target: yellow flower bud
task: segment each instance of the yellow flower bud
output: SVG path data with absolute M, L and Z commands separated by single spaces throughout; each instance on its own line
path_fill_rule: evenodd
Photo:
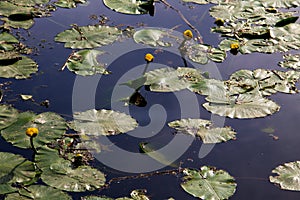
M 217 18 L 214 23 L 219 26 L 223 26 L 225 22 L 223 19 L 219 18 Z
M 237 43 L 234 43 L 230 44 L 231 51 L 232 50 L 237 50 L 239 48 L 239 44 Z
M 36 137 L 37 136 L 39 132 L 37 128 L 33 127 L 29 127 L 31 128 L 27 128 L 26 133 L 27 136 L 32 137 Z
M 145 55 L 145 60 L 148 62 L 152 62 L 154 58 L 154 56 L 152 54 L 148 53 Z
M 192 39 L 193 38 L 193 34 L 191 30 L 187 29 L 189 30 L 185 30 L 183 33 L 185 39 Z

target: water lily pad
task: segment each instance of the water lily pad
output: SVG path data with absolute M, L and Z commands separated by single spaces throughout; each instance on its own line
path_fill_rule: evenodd
M 135 1 L 127 0 L 103 0 L 103 3 L 109 8 L 117 12 L 127 14 L 137 14 L 135 15 L 143 14 L 147 14 L 149 11 L 142 6 L 144 5 L 151 4 L 152 6 L 153 2 L 152 0 L 145 1 L 139 0 Z
M 19 6 L 33 6 L 43 4 L 45 4 L 49 2 L 49 0 L 5 0 Z
M 35 127 L 39 129 L 39 133 L 34 139 L 34 144 L 36 148 L 43 145 L 51 142 L 58 138 L 62 137 L 62 135 L 66 132 L 67 126 L 65 120 L 57 114 L 49 112 L 42 113 L 38 115 L 31 112 L 23 112 L 18 115 L 17 120 L 8 127 L 1 131 L 1 135 L 6 141 L 10 142 L 14 145 L 21 148 L 31 148 L 29 137 L 25 133 L 27 128 L 31 127 Z
M 219 50 L 221 49 L 214 48 L 208 45 L 200 44 L 196 44 L 188 45 L 190 44 L 186 42 L 186 44 L 183 51 L 181 48 L 181 52 L 194 62 L 202 64 L 207 64 L 209 60 L 211 60 L 215 62 L 222 62 L 224 61 L 226 57 L 226 52 L 223 50 Z
M 27 186 L 25 191 L 25 189 L 19 189 L 19 193 L 12 193 L 7 195 L 5 199 L 6 200 L 16 200 L 14 199 L 23 200 L 29 200 L 33 199 L 46 200 L 54 200 L 58 199 L 63 200 L 70 200 L 73 198 L 66 193 L 54 188 L 42 185 L 32 185 L 28 187 Z
M 236 132 L 235 132 L 229 127 L 217 128 L 219 127 L 213 127 L 211 121 L 200 119 L 180 119 L 182 120 L 178 120 L 168 123 L 169 126 L 176 129 L 179 133 L 182 133 L 194 136 L 194 137 L 198 136 L 202 139 L 203 143 L 218 143 L 236 139 L 235 134 L 236 136 Z
M 122 32 L 118 29 L 114 27 L 104 26 L 100 26 L 96 25 L 94 26 L 74 26 L 72 29 L 66 30 L 60 33 L 55 37 L 55 41 L 60 42 L 65 42 L 65 47 L 68 48 L 76 48 L 80 49 L 87 48 L 93 48 L 102 46 L 110 44 L 114 42 L 118 37 L 121 33 Z
M 25 56 L 19 55 L 17 56 L 19 57 L 10 57 L 13 55 L 10 53 L 4 53 L 1 55 L 0 64 L 0 77 L 7 78 L 25 79 L 30 77 L 31 74 L 37 72 L 38 70 L 38 65 L 31 59 Z
M 226 85 L 224 81 L 213 79 L 203 79 L 191 85 L 190 85 L 188 89 L 189 89 L 193 92 L 200 93 L 198 94 L 209 96 L 216 96 L 220 94 L 224 95 L 223 96 L 227 95 L 228 91 L 228 87 Z
M 165 38 L 168 38 L 170 35 L 169 31 L 157 29 L 152 29 L 148 28 L 150 29 L 143 29 L 139 30 L 134 33 L 133 38 L 136 43 L 140 43 L 156 47 L 157 46 L 168 47 L 173 45 Z
M 15 44 L 19 42 L 14 36 L 9 33 L 5 32 L 2 32 L 0 35 L 0 50 L 8 51 L 12 51 L 14 48 L 13 44 Z M 2 54 L 1 57 L 3 57 Z
M 192 83 L 200 81 L 203 77 L 201 72 L 199 70 L 192 68 L 188 68 L 180 67 L 176 69 L 172 68 L 163 68 L 150 71 L 145 74 L 146 80 L 145 85 L 149 85 L 151 91 L 160 92 L 172 92 L 177 91 L 188 88 Z
M 189 2 L 199 4 L 206 4 L 211 3 L 216 4 L 224 2 L 226 0 L 183 0 L 183 2 Z
M 74 120 L 72 125 L 75 130 L 83 134 L 98 136 L 105 135 L 115 135 L 128 132 L 136 128 L 138 124 L 135 119 L 126 114 L 111 110 L 104 110 L 106 109 L 98 110 L 93 109 L 82 112 L 78 112 L 74 113 Z
M 279 66 L 284 67 L 282 68 L 287 68 L 296 70 L 300 70 L 300 54 L 296 54 L 292 55 L 293 54 L 286 54 L 288 55 L 284 55 L 284 61 L 279 62 Z
M 216 102 L 213 96 L 209 99 L 205 98 L 211 102 L 203 103 L 203 107 L 214 114 L 217 114 L 221 116 L 226 116 L 232 118 L 253 118 L 264 117 L 272 114 L 280 110 L 280 106 L 274 102 L 266 98 L 264 98 L 256 94 L 250 94 L 246 93 L 235 96 L 231 96 L 229 100 L 224 97 L 223 102 L 220 102 L 221 97 L 217 97 Z
M 283 163 L 285 164 L 279 166 L 272 170 L 272 173 L 278 174 L 275 176 L 270 176 L 269 178 L 270 182 L 274 183 L 279 185 L 281 189 L 287 190 L 300 191 L 300 161 L 293 161 L 295 162 Z
M 137 189 L 138 190 L 133 190 L 130 195 L 131 197 L 132 198 L 124 197 L 117 198 L 114 200 L 146 200 L 150 200 L 145 194 L 145 190 Z M 111 198 L 103 196 L 99 197 L 101 196 L 86 196 L 81 198 L 83 199 L 81 200 L 113 200 L 115 199 L 113 198 Z
M 60 7 L 67 8 L 75 8 L 77 4 L 81 3 L 82 4 L 86 3 L 88 1 L 84 0 L 59 0 L 55 2 L 55 5 Z
M 71 54 L 65 64 L 66 67 L 71 71 L 79 75 L 85 76 L 89 75 L 100 74 L 109 74 L 109 73 L 105 68 L 105 64 L 100 63 L 97 61 L 97 57 L 105 52 L 97 50 L 96 50 L 81 50 Z
M 275 70 L 257 69 L 252 71 L 248 70 L 240 70 L 236 72 L 231 75 L 229 81 L 226 82 L 231 94 L 237 94 L 246 92 L 250 92 L 256 89 L 260 91 L 264 95 L 269 95 L 278 92 L 289 93 L 293 94 L 298 92 L 295 84 L 296 84 L 300 77 L 298 72 L 292 71 L 288 71 L 286 72 Z
M 9 126 L 17 120 L 19 114 L 17 110 L 11 106 L 7 105 L 0 105 L 0 130 L 1 130 Z
M 66 160 L 58 155 L 58 151 L 44 146 L 39 149 L 37 154 L 36 159 L 37 164 L 43 172 L 41 176 L 42 180 L 48 185 L 55 188 L 62 190 L 76 192 L 91 191 L 99 188 L 103 186 L 105 182 L 105 178 L 104 174 L 96 169 L 92 168 L 89 166 L 84 165 L 74 168 L 71 161 Z
M 184 190 L 195 197 L 207 200 L 213 200 L 217 199 L 220 200 L 227 199 L 234 194 L 237 185 L 233 177 L 229 175 L 230 174 L 223 170 L 217 170 L 211 167 L 204 166 L 199 169 L 201 170 L 189 169 L 184 169 L 184 175 L 185 173 L 184 182 L 180 185 Z
M 18 190 L 18 188 L 11 185 L 16 184 L 25 184 L 34 178 L 36 174 L 34 164 L 21 156 L 19 155 L 11 154 L 13 153 L 0 152 L 0 159 L 6 162 L 1 162 L 0 165 L 0 175 L 1 179 L 0 188 L 0 194 L 4 194 L 13 192 Z

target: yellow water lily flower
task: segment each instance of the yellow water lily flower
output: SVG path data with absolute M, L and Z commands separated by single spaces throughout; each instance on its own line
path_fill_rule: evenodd
M 145 55 L 145 60 L 148 62 L 152 62 L 154 58 L 154 56 L 152 54 L 148 53 Z
M 219 26 L 223 26 L 225 22 L 223 19 L 219 18 L 217 18 L 214 23 Z
M 32 137 L 36 137 L 37 136 L 39 132 L 37 128 L 33 127 L 29 127 L 31 128 L 27 128 L 26 133 L 27 136 Z
M 191 30 L 187 29 L 189 30 L 185 30 L 183 33 L 185 39 L 192 39 L 193 38 L 193 34 Z
M 234 43 L 230 44 L 231 51 L 232 50 L 237 50 L 239 48 L 239 44 L 237 43 Z

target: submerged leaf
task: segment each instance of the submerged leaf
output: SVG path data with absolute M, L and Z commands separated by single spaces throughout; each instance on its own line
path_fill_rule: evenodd
M 96 25 L 94 26 L 74 26 L 72 29 L 66 30 L 60 33 L 55 37 L 55 41 L 60 42 L 65 42 L 65 47 L 70 48 L 76 48 L 80 49 L 87 48 L 93 48 L 102 46 L 110 44 L 114 42 L 118 37 L 121 33 L 122 32 L 118 29 L 114 27 L 104 26 L 100 26 Z
M 105 65 L 97 61 L 97 57 L 105 52 L 97 50 L 96 50 L 81 50 L 71 54 L 65 64 L 69 70 L 79 75 L 85 76 L 89 75 L 100 74 L 109 74 L 109 72 L 105 69 Z
M 198 136 L 202 139 L 203 143 L 218 143 L 227 141 L 232 139 L 236 139 L 235 135 L 236 133 L 229 127 L 217 128 L 219 127 L 212 127 L 212 125 L 211 121 L 200 119 L 180 119 L 182 120 L 178 120 L 168 123 L 168 126 L 174 128 L 180 133 L 188 134 L 194 136 L 194 137 Z
M 184 190 L 195 197 L 207 200 L 216 200 L 216 199 L 220 200 L 227 199 L 234 194 L 237 185 L 233 177 L 229 175 L 226 171 L 221 170 L 217 170 L 211 167 L 204 166 L 199 169 L 201 170 L 189 169 L 184 169 L 184 175 L 185 173 L 184 182 L 180 184 Z
M 88 110 L 84 112 L 78 112 L 74 113 L 74 121 L 72 122 L 75 130 L 83 134 L 90 135 L 98 136 L 105 135 L 115 135 L 128 132 L 136 128 L 138 124 L 135 119 L 131 118 L 129 115 L 115 111 L 111 110 L 104 110 L 106 109 L 99 110 L 91 109 L 93 110 Z
M 287 163 L 284 164 L 279 166 L 272 170 L 272 174 L 273 173 L 277 174 L 277 176 L 270 176 L 269 178 L 270 182 L 274 183 L 279 185 L 281 189 L 287 190 L 300 191 L 300 161 L 296 161 Z

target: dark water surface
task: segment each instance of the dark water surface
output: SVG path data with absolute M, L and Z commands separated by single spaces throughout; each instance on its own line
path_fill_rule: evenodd
M 180 159 L 183 163 L 183 167 L 199 168 L 204 165 L 214 166 L 227 171 L 236 178 L 237 186 L 237 192 L 230 198 L 237 200 L 254 200 L 271 199 L 275 200 L 292 199 L 300 199 L 300 193 L 282 190 L 267 181 L 273 169 L 283 163 L 299 160 L 300 150 L 300 122 L 299 118 L 300 108 L 300 95 L 277 94 L 270 97 L 281 106 L 280 111 L 268 117 L 256 119 L 242 120 L 226 118 L 225 125 L 230 126 L 237 132 L 237 140 L 216 145 L 208 155 L 200 159 L 198 155 L 202 142 L 196 139 Z M 79 7 L 75 9 L 59 9 L 48 18 L 36 19 L 33 27 L 29 31 L 31 36 L 27 36 L 27 30 L 20 33 L 26 38 L 25 45 L 38 48 L 38 55 L 31 56 L 39 65 L 39 73 L 28 80 L 12 80 L 13 84 L 8 87 L 13 91 L 5 94 L 4 101 L 8 101 L 21 110 L 32 110 L 37 113 L 47 111 L 57 112 L 70 120 L 72 115 L 72 100 L 73 86 L 76 76 L 67 70 L 59 71 L 72 50 L 63 48 L 63 44 L 54 42 L 54 36 L 68 28 L 70 24 L 77 24 L 81 26 L 98 23 L 89 18 L 90 15 L 104 15 L 109 18 L 108 25 L 126 25 L 135 26 L 140 23 L 150 27 L 172 28 L 179 25 L 176 30 L 181 32 L 189 28 L 173 10 L 167 9 L 164 5 L 157 3 L 154 18 L 148 15 L 136 16 L 120 14 L 112 11 L 105 7 L 100 0 L 90 0 L 88 5 Z M 181 177 L 169 175 L 138 179 L 127 180 L 111 184 L 109 188 L 93 192 L 93 194 L 115 197 L 128 196 L 133 189 L 142 188 L 147 190 L 150 198 L 156 200 L 166 199 L 172 197 L 178 200 L 195 199 L 180 188 Z M 95 102 L 95 107 L 99 109 L 104 108 L 109 109 L 114 108 L 115 101 L 111 101 L 114 87 L 123 74 L 136 66 L 144 66 L 144 55 L 149 52 L 154 53 L 155 48 L 145 47 L 119 55 L 118 52 L 109 52 L 118 59 L 112 61 L 107 68 L 114 73 L 108 76 L 92 76 L 100 79 L 96 86 Z M 181 118 L 182 113 L 176 95 L 184 95 L 187 102 L 193 95 L 185 91 L 174 93 L 151 93 L 142 88 L 141 93 L 148 101 L 147 106 L 142 108 L 131 106 L 127 108 L 129 113 L 138 121 L 141 126 L 146 126 L 152 120 L 148 113 L 152 106 L 159 104 L 165 109 L 160 113 L 156 113 L 158 118 L 165 113 L 167 122 Z M 251 69 L 261 68 L 282 70 L 276 65 L 281 59 L 282 54 L 256 54 L 229 56 L 224 62 L 217 65 L 224 81 L 235 71 L 241 69 Z M 192 9 L 176 1 L 169 1 L 179 9 L 202 34 L 204 42 L 216 46 L 220 41 L 219 35 L 210 33 L 214 20 L 209 16 L 208 12 L 210 5 L 196 6 Z M 144 141 L 166 144 L 174 138 L 174 131 L 165 126 L 159 133 L 148 138 L 138 138 L 125 134 L 111 138 L 111 142 L 128 151 L 138 152 L 138 143 Z M 155 62 L 150 64 L 154 67 L 160 64 L 174 66 L 183 66 L 182 61 L 178 55 L 168 52 L 163 52 L 156 55 Z M 110 168 L 100 163 L 93 163 L 107 175 L 108 180 L 114 177 L 132 175 L 129 173 L 121 172 Z M 31 102 L 18 100 L 18 94 L 32 94 L 37 103 L 46 100 L 50 100 L 50 108 L 45 108 Z M 192 115 L 194 110 L 200 109 L 200 116 L 186 116 L 184 117 L 200 117 L 204 119 L 211 119 L 211 114 L 200 106 L 194 107 L 187 108 Z M 1 140 L 1 151 L 21 152 L 27 156 L 31 155 L 29 151 L 21 151 Z M 276 131 L 272 133 L 280 138 L 276 141 L 261 129 L 271 127 Z M 200 105 L 204 102 L 204 96 L 197 96 L 195 101 Z M 77 193 L 73 195 L 74 199 L 78 199 L 83 195 L 91 193 Z M 92 77 L 86 77 L 82 79 L 87 81 Z M 170 166 L 165 169 L 172 169 Z

